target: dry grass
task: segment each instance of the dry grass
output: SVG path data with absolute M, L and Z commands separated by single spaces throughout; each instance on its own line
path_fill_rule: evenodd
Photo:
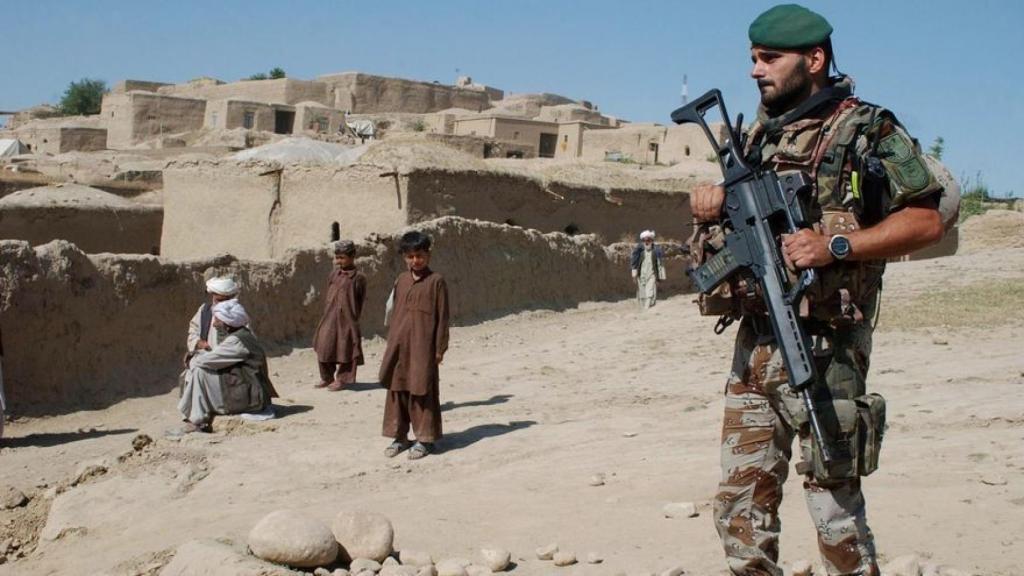
M 1024 281 L 1000 279 L 976 283 L 968 286 L 946 289 L 937 289 L 919 294 L 904 302 L 894 302 L 883 299 L 879 330 L 908 330 L 932 328 L 982 328 L 1001 325 L 1024 323 Z

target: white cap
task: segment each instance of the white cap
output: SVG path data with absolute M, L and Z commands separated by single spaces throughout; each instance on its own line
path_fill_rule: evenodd
M 229 277 L 221 277 L 217 278 L 212 278 L 206 282 L 207 292 L 225 296 L 235 296 L 239 291 L 239 287 L 235 281 Z

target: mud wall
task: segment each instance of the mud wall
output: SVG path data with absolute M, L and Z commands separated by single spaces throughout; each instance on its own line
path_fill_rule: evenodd
M 356 165 L 344 168 L 289 166 L 282 173 L 280 202 L 273 218 L 272 256 L 276 258 L 282 257 L 289 249 L 322 247 L 332 239 L 332 227 L 336 222 L 340 235 L 345 238 L 358 239 L 372 233 L 390 233 L 408 224 L 404 192 L 407 188 L 406 178 L 389 168 L 367 165 Z
M 689 236 L 691 219 L 687 193 L 574 186 L 511 173 L 470 170 L 397 170 L 393 167 L 362 164 L 338 167 L 297 164 L 280 168 L 271 163 L 185 162 L 174 163 L 164 171 L 164 218 L 161 254 L 174 259 L 206 257 L 227 253 L 246 259 L 280 258 L 290 249 L 319 247 L 331 240 L 332 225 L 337 223 L 341 236 L 355 239 L 371 233 L 391 233 L 406 225 L 448 216 L 512 224 L 541 231 L 598 234 L 606 244 L 634 237 L 644 229 L 655 229 L 662 238 L 680 241 Z
M 240 261 L 230 256 L 178 262 L 156 257 L 106 254 L 88 256 L 69 243 L 58 241 L 34 249 L 24 242 L 0 241 L 0 323 L 3 327 L 5 389 L 12 414 L 53 414 L 105 406 L 128 398 L 166 393 L 176 385 L 189 319 L 204 298 L 204 278 L 227 273 L 236 277 L 243 288 L 240 297 L 250 312 L 256 332 L 272 350 L 291 345 L 308 345 L 323 305 L 322 290 L 332 262 L 326 250 L 291 253 L 286 260 L 274 262 Z M 628 270 L 628 244 L 605 248 L 590 236 L 571 237 L 455 218 L 446 218 L 419 225 L 435 239 L 433 267 L 448 278 L 454 324 L 465 324 L 523 309 L 571 307 L 582 301 L 631 298 L 635 292 Z M 384 302 L 401 265 L 394 234 L 365 239 L 359 246 L 357 264 L 368 277 L 368 294 L 362 323 L 366 336 L 381 334 Z M 669 281 L 663 285 L 664 292 L 673 293 L 690 288 L 683 275 L 684 258 L 677 254 L 667 264 Z M 367 366 L 370 375 L 377 367 Z
M 351 72 L 319 76 L 318 80 L 327 84 L 333 96 L 332 107 L 355 114 L 395 112 L 424 114 L 452 108 L 462 108 L 478 112 L 490 107 L 490 98 L 487 92 L 425 82 Z
M 260 164 L 221 164 L 197 162 L 175 163 L 164 170 L 164 216 L 161 240 L 161 254 L 172 259 L 207 257 L 220 254 L 228 254 L 247 259 L 272 259 L 272 238 L 271 214 L 279 199 L 280 169 Z
M 87 253 L 159 254 L 162 216 L 162 210 L 159 206 L 109 209 L 91 209 L 72 207 L 17 207 L 5 206 L 0 211 L 0 238 L 23 240 L 33 245 L 41 245 L 57 239 L 69 240 Z
M 204 84 L 190 83 L 160 87 L 157 92 L 164 94 L 209 100 L 228 99 L 236 99 L 263 103 L 294 104 L 305 101 L 313 101 L 326 105 L 333 104 L 329 100 L 328 87 L 323 82 L 283 78 L 282 79 L 250 80 L 221 84 Z
M 408 175 L 408 211 L 410 223 L 450 215 L 501 223 L 508 223 L 545 232 L 572 232 L 598 235 L 603 242 L 610 243 L 634 237 L 643 229 L 655 229 L 662 238 L 683 240 L 689 236 L 692 221 L 687 193 L 589 188 L 556 183 L 544 184 L 528 177 L 506 174 L 468 172 L 416 171 Z

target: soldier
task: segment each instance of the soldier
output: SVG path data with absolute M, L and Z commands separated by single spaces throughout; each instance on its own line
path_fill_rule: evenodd
M 937 207 L 942 188 L 922 159 L 918 146 L 889 111 L 856 99 L 850 77 L 828 74 L 834 68 L 830 24 L 820 15 L 798 5 L 779 5 L 760 15 L 749 27 L 753 76 L 762 95 L 756 121 L 747 132 L 747 153 L 760 158 L 767 170 L 803 170 L 814 180 L 816 189 L 803 199 L 815 227 L 782 237 L 782 251 L 792 269 L 817 268 L 819 280 L 807 291 L 804 325 L 813 340 L 819 377 L 812 396 L 819 412 L 827 415 L 829 438 L 843 447 L 833 464 L 826 467 L 808 432 L 807 416 L 798 394 L 787 386 L 787 376 L 759 295 L 738 280 L 728 287 L 729 316 L 740 319 L 731 374 L 727 382 L 722 439 L 722 479 L 714 505 L 715 520 L 732 575 L 780 575 L 778 540 L 781 528 L 778 512 L 789 468 L 793 438 L 798 436 L 801 456 L 796 472 L 805 475 L 805 497 L 818 533 L 818 546 L 829 574 L 878 575 L 874 541 L 867 523 L 860 478 L 875 469 L 884 423 L 884 399 L 865 390 L 875 313 L 886 259 L 906 254 L 941 240 L 943 227 Z M 691 194 L 691 208 L 696 220 L 707 227 L 721 220 L 724 188 L 704 183 Z

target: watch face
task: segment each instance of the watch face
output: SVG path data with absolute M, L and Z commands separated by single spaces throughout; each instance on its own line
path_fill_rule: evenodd
M 843 236 L 837 235 L 831 239 L 829 247 L 833 255 L 837 258 L 844 258 L 850 253 L 851 249 L 849 240 Z

